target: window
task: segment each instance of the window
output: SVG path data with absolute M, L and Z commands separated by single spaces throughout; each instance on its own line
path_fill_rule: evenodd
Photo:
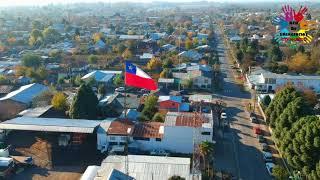
M 116 142 L 110 142 L 109 145 L 118 145 L 118 143 Z
M 203 132 L 200 134 L 205 135 L 211 135 L 211 133 L 209 132 Z
M 134 140 L 141 140 L 146 141 L 150 141 L 150 138 L 138 137 L 133 137 Z
M 116 137 L 112 136 L 111 135 L 109 139 L 112 141 L 115 141 L 116 139 Z
M 124 142 L 120 142 L 119 145 L 126 145 L 126 143 Z
M 205 83 L 207 84 L 208 83 L 208 79 L 205 79 L 204 82 Z
M 122 142 L 123 141 L 126 141 L 126 137 L 121 137 Z
M 161 138 L 156 138 L 156 141 L 161 141 Z

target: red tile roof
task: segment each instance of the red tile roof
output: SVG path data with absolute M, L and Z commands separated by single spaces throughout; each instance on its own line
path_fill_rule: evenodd
M 128 135 L 132 134 L 132 133 L 134 129 L 134 123 L 132 121 L 125 119 L 120 119 L 113 121 L 110 125 L 107 133 L 111 135 Z M 127 129 L 131 128 L 131 130 L 130 131 Z
M 159 133 L 160 126 L 162 126 L 165 124 L 158 122 L 146 122 L 144 123 L 140 123 L 136 125 L 133 133 L 133 137 L 153 138 L 162 138 L 163 136 L 164 135 Z
M 201 127 L 203 123 L 207 123 L 209 122 L 208 118 L 205 117 L 201 114 L 197 113 L 193 113 L 185 112 L 186 113 L 179 112 L 181 113 L 177 116 L 175 125 L 178 126 L 182 126 L 197 127 Z

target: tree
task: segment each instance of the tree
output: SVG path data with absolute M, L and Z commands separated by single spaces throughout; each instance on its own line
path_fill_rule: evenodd
M 122 54 L 122 57 L 125 59 L 129 59 L 133 57 L 133 55 L 131 51 L 130 51 L 128 47 Z
M 182 177 L 177 175 L 173 175 L 175 176 L 171 176 L 168 180 L 184 180 L 186 179 Z
M 66 110 L 67 108 L 67 99 L 65 95 L 61 92 L 57 92 L 59 93 L 56 93 L 53 97 L 51 101 L 52 106 L 56 109 L 59 110 Z
M 172 23 L 168 23 L 167 26 L 167 30 L 166 30 L 169 35 L 171 35 L 174 31 L 174 27 L 170 24 Z
M 4 75 L 0 75 L 0 85 L 8 84 L 9 82 L 9 81 Z
M 293 86 L 289 85 L 288 85 L 284 87 L 284 88 L 277 92 L 274 98 L 271 102 L 266 110 L 267 122 L 273 129 L 274 129 L 276 120 L 281 114 L 290 102 L 300 96 Z
M 42 44 L 42 40 L 43 36 L 41 31 L 38 29 L 33 29 L 30 34 L 29 41 L 29 45 L 32 46 L 40 46 Z
M 191 49 L 193 44 L 191 40 L 188 38 L 185 42 L 185 47 L 188 51 L 189 50 Z
M 160 59 L 156 57 L 152 57 L 149 61 L 147 65 L 147 68 L 150 70 L 159 70 L 161 68 L 162 64 L 162 63 Z
M 301 97 L 297 97 L 291 101 L 283 111 L 279 117 L 275 120 L 275 132 L 274 132 L 276 139 L 277 137 L 280 141 L 282 139 L 282 135 L 284 135 L 283 131 L 287 131 L 291 129 L 292 125 L 302 117 L 311 113 L 311 108 L 306 104 L 305 100 Z
M 308 56 L 309 55 L 307 55 L 303 53 L 299 52 L 293 56 L 291 60 L 287 63 L 289 70 L 292 71 L 299 73 L 312 73 L 316 71 L 317 70 L 316 63 L 310 60 Z
M 212 142 L 206 141 L 204 141 L 199 144 L 199 151 L 203 159 L 204 167 L 205 170 L 207 165 L 209 170 L 209 166 L 211 162 L 206 162 L 206 159 L 210 160 L 212 156 L 212 154 L 214 150 L 214 144 Z
M 157 113 L 153 116 L 152 121 L 157 122 L 164 122 L 165 117 L 164 116 L 164 115 L 160 113 Z
M 91 87 L 85 84 L 82 84 L 78 90 L 76 95 L 73 100 L 69 113 L 70 117 L 73 119 L 95 119 L 97 116 L 97 110 L 98 100 L 96 96 Z
M 236 55 L 237 60 L 241 62 L 242 62 L 244 55 L 242 51 L 241 50 L 237 50 Z
M 307 179 L 320 179 L 320 171 L 319 167 L 320 161 L 320 119 L 316 116 L 307 116 L 302 118 L 294 124 L 292 128 L 288 131 L 284 137 L 283 142 L 280 148 L 284 155 L 287 159 L 290 166 L 291 166 L 295 169 L 302 170 L 303 175 L 305 175 Z
M 59 40 L 61 36 L 59 32 L 52 28 L 47 27 L 49 28 L 44 29 L 42 33 L 43 34 L 43 38 L 45 42 L 45 43 L 49 44 L 47 43 L 55 43 Z
M 275 165 L 272 171 L 272 175 L 277 179 L 275 180 L 287 180 L 289 178 L 289 174 L 287 170 L 283 167 L 279 165 Z
M 151 120 L 156 112 L 157 112 L 157 106 L 156 108 L 158 98 L 156 96 L 152 95 L 148 96 L 145 100 L 144 107 L 141 114 L 141 117 L 143 117 L 143 120 Z
M 41 57 L 39 55 L 31 54 L 25 54 L 24 56 L 23 54 L 22 61 L 22 65 L 26 66 L 27 67 L 31 67 L 36 68 L 40 66 L 41 62 Z
M 201 43 L 203 44 L 207 44 L 207 39 L 203 38 L 202 37 Z
M 271 100 L 270 96 L 268 95 L 266 95 L 263 99 L 263 101 L 262 101 L 265 106 L 268 106 L 270 104 Z
M 194 38 L 193 39 L 193 47 L 194 47 L 198 46 L 199 42 L 198 38 L 196 37 Z
M 187 79 L 182 81 L 182 85 L 187 88 L 191 88 L 190 89 L 193 87 L 193 80 L 191 79 Z
M 46 80 L 48 76 L 48 73 L 45 67 L 42 67 L 38 68 L 38 70 L 36 72 L 38 76 L 39 79 L 37 80 Z
M 163 69 L 163 70 L 160 74 L 160 78 L 168 78 L 172 77 L 172 74 L 168 68 L 167 68 Z
M 313 107 L 318 103 L 318 99 L 316 94 L 313 90 L 309 89 L 304 89 L 302 93 L 302 94 L 304 98 L 305 101 L 306 99 L 306 103 L 311 107 Z
M 98 56 L 91 54 L 88 58 L 88 62 L 91 64 L 96 64 L 98 60 Z
M 113 82 L 113 84 L 118 87 L 122 85 L 123 85 L 124 82 L 122 76 L 119 74 L 118 74 L 114 77 Z
M 270 60 L 275 61 L 281 61 L 282 59 L 283 54 L 282 53 L 278 45 L 273 45 L 268 51 L 268 56 Z
M 162 64 L 162 68 L 172 68 L 173 66 L 173 61 L 170 59 L 165 59 Z

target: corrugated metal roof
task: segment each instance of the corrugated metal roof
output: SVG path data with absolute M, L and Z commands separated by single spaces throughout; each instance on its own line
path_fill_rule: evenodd
M 191 180 L 192 176 L 190 173 L 190 158 L 170 157 L 151 156 L 133 155 L 128 155 L 128 171 L 130 176 L 138 180 L 144 180 L 148 179 L 159 180 L 167 179 L 174 175 L 178 175 L 185 178 L 187 180 Z M 103 179 L 109 176 L 113 169 L 116 169 L 120 171 L 125 172 L 125 162 L 126 156 L 109 156 L 102 162 L 100 170 L 98 170 L 97 177 L 94 179 Z
M 11 120 L 5 121 L 1 123 L 0 124 L 0 129 L 21 130 L 39 131 L 52 132 L 67 132 L 88 133 L 93 133 L 95 129 L 100 123 L 100 121 L 91 120 L 73 119 L 48 118 L 43 118 L 23 117 L 19 117 Z
M 166 125 L 164 126 L 180 126 L 197 127 L 201 127 L 203 123 L 208 123 L 212 124 L 213 123 L 213 119 L 211 114 L 207 113 L 203 113 L 199 114 L 200 113 L 186 112 L 168 112 L 166 115 L 164 124 Z
M 158 81 L 160 83 L 174 83 L 174 79 L 173 78 L 169 79 L 171 78 L 159 78 Z
M 182 97 L 180 96 L 159 96 L 158 102 L 161 102 L 169 100 L 172 101 L 179 103 L 183 102 L 182 101 Z
M 30 84 L 20 87 L 19 89 L 12 92 L 11 92 L 4 97 L 2 98 L 0 98 L 0 101 L 9 99 L 27 104 L 29 104 L 32 100 L 32 99 L 48 89 L 48 87 L 41 84 L 33 83 L 34 84 Z
M 52 105 L 48 105 L 50 106 L 41 107 L 37 107 L 32 109 L 27 109 L 23 111 L 18 114 L 19 116 L 30 117 L 38 117 L 45 113 L 46 112 L 51 108 L 52 108 Z
M 135 125 L 134 131 L 132 135 L 134 137 L 154 138 L 161 138 L 163 137 L 163 133 L 160 132 L 160 127 L 163 126 L 163 123 L 157 122 L 143 122 L 145 123 L 140 123 Z
M 116 74 L 120 74 L 123 72 L 121 71 L 108 71 L 97 70 L 93 71 L 85 75 L 80 79 L 84 79 L 93 78 L 97 81 L 100 82 L 107 82 Z
M 212 99 L 212 95 L 207 95 L 197 94 L 193 94 L 195 95 L 190 95 L 189 100 L 190 101 L 197 102 L 201 102 L 201 101 L 209 103 L 211 103 L 213 98 Z

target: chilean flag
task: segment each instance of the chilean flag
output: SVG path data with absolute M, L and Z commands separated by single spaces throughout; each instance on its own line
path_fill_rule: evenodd
M 157 89 L 157 85 L 155 81 L 152 78 L 139 68 L 131 63 L 127 61 L 125 64 L 126 66 L 125 79 L 125 83 L 126 85 L 140 88 L 144 88 L 150 90 L 155 90 Z

